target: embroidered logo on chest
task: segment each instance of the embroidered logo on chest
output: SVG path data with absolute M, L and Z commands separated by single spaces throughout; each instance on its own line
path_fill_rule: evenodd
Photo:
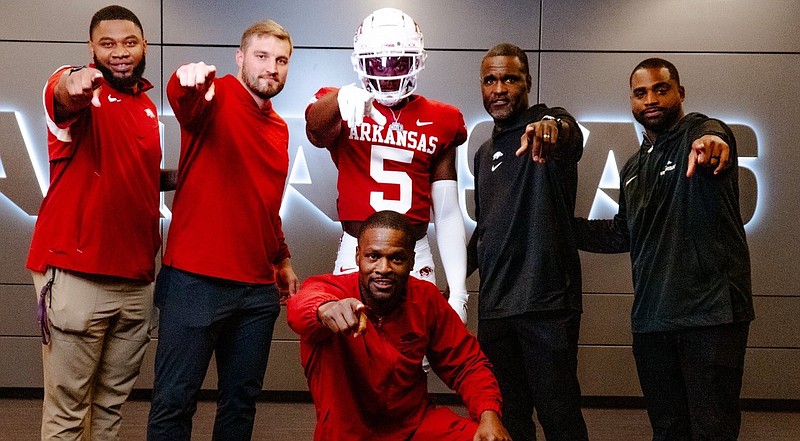
M 664 168 L 659 174 L 662 176 L 663 176 L 668 172 L 673 171 L 676 167 L 676 163 L 675 165 L 672 161 L 668 161 L 666 166 Z

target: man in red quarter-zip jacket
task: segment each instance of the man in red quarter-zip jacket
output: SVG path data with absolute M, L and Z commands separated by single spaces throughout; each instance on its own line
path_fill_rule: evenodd
M 298 293 L 288 301 L 287 317 L 290 327 L 301 336 L 301 359 L 318 415 L 314 440 L 459 440 L 511 440 L 500 420 L 501 397 L 497 383 L 475 337 L 470 334 L 434 284 L 408 276 L 414 265 L 414 228 L 405 216 L 392 211 L 380 211 L 367 218 L 359 231 L 356 255 L 357 273 L 317 276 L 308 279 Z M 448 408 L 435 406 L 428 398 L 427 377 L 420 364 L 426 354 L 435 373 L 462 398 L 469 413 L 469 418 L 458 416 Z

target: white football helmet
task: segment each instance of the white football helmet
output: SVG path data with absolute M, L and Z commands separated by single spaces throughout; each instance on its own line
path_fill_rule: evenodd
M 363 85 L 364 89 L 374 94 L 376 100 L 385 106 L 391 106 L 410 95 L 415 91 L 418 73 L 423 69 L 426 55 L 423 45 L 423 36 L 417 24 L 408 14 L 393 8 L 384 8 L 375 11 L 364 19 L 354 35 L 354 51 L 351 58 L 354 67 Z M 395 63 L 406 67 L 395 73 L 390 67 Z

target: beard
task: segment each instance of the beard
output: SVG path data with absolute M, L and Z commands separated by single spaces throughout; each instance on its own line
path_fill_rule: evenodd
M 507 101 L 505 104 L 498 105 L 497 103 L 500 99 L 496 99 L 490 97 L 484 98 L 483 104 L 486 111 L 491 116 L 495 123 L 504 126 L 513 123 L 520 114 L 528 109 L 528 102 L 523 96 L 519 95 L 511 96 L 507 95 L 502 98 Z
M 514 107 L 511 105 L 509 105 L 498 109 L 496 108 L 487 107 L 486 110 L 495 121 L 503 122 L 507 122 L 513 119 L 516 114 Z
M 395 280 L 395 284 L 390 291 L 377 289 L 370 285 L 370 279 L 361 277 L 359 281 L 359 287 L 362 300 L 368 306 L 379 315 L 384 315 L 394 310 L 405 300 L 406 296 L 407 280 Z
M 652 118 L 645 117 L 644 115 L 649 109 L 645 109 L 635 114 L 634 115 L 635 120 L 641 124 L 645 129 L 655 133 L 660 133 L 672 127 L 681 117 L 681 107 L 661 107 L 662 114 L 658 117 Z
M 143 75 L 146 65 L 146 58 L 144 54 L 138 64 L 134 67 L 130 76 L 123 77 L 115 76 L 115 73 L 110 69 L 104 65 L 95 57 L 94 58 L 95 67 L 102 72 L 105 81 L 115 89 L 123 90 L 127 90 L 131 89 L 139 83 Z
M 282 91 L 285 83 L 279 82 L 275 84 L 268 84 L 263 86 L 259 84 L 259 75 L 251 75 L 249 70 L 246 64 L 242 64 L 242 80 L 251 92 L 260 98 L 268 100 L 275 96 Z

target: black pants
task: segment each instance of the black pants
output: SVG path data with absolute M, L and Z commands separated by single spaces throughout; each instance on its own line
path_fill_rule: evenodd
M 216 356 L 219 395 L 212 439 L 216 441 L 245 441 L 251 439 L 256 409 L 256 400 L 261 392 L 269 354 L 274 325 L 280 311 L 278 290 L 275 285 L 248 285 L 206 277 L 163 266 L 157 280 L 155 302 L 160 310 L 159 338 L 156 355 L 153 394 L 148 424 L 148 441 L 188 441 L 191 436 L 193 416 L 196 410 L 197 395 L 203 383 L 212 355 Z
M 736 440 L 740 431 L 741 415 L 739 400 L 742 380 L 745 350 L 749 331 L 749 322 L 739 323 L 666 332 L 633 334 L 633 351 L 650 421 L 653 427 L 653 441 Z
M 544 313 L 529 313 L 508 318 L 479 320 L 478 338 L 482 349 L 492 363 L 503 397 L 503 423 L 513 439 L 523 441 L 536 440 L 536 434 L 532 416 L 535 409 L 546 439 L 550 441 L 579 441 L 588 439 L 586 426 L 581 412 L 580 389 L 577 378 L 577 344 L 580 326 L 580 311 L 553 311 Z

